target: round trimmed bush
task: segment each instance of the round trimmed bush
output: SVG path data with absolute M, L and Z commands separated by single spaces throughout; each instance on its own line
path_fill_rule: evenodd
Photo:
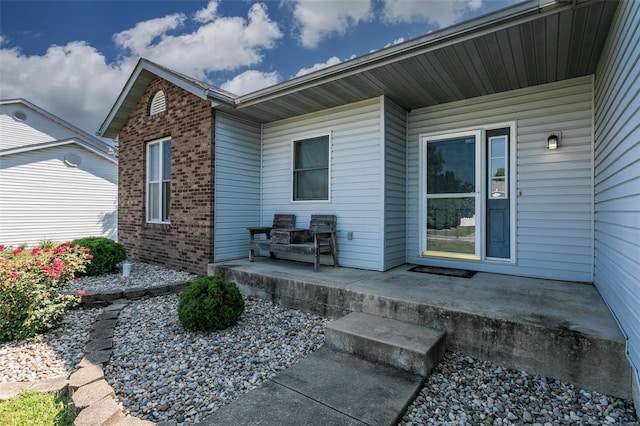
M 86 265 L 85 271 L 77 275 L 98 276 L 113 273 L 118 271 L 118 264 L 122 262 L 126 259 L 126 251 L 124 245 L 104 237 L 88 237 L 75 240 L 71 243 L 74 247 L 76 244 L 89 249 L 92 256 L 91 262 Z
M 244 311 L 245 302 L 236 285 L 218 276 L 209 276 L 200 278 L 192 283 L 189 287 L 180 294 L 178 306 L 178 316 L 181 323 L 187 330 L 197 331 L 222 330 L 236 324 Z

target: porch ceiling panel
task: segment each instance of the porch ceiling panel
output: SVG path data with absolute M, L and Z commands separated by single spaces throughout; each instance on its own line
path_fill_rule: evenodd
M 618 3 L 614 1 L 587 0 L 574 3 L 558 3 L 553 10 L 540 9 L 523 17 L 519 16 L 508 22 L 493 23 L 429 42 L 413 42 L 415 46 L 377 59 L 355 61 L 352 66 L 346 63 L 320 73 L 318 77 L 291 81 L 264 93 L 258 92 L 237 98 L 235 113 L 263 123 L 346 104 L 383 95 L 387 96 L 408 110 L 578 77 L 594 73 Z

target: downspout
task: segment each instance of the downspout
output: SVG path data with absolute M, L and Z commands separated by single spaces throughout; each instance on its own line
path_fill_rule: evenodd
M 595 91 L 595 74 L 591 75 L 592 104 L 591 153 L 591 200 L 592 204 L 591 219 L 592 236 L 591 240 L 592 260 L 592 282 L 599 294 L 600 292 L 595 282 L 595 260 L 596 256 L 595 249 L 595 159 Z M 625 357 L 630 366 L 631 374 L 631 390 L 630 388 L 631 398 L 635 405 L 636 411 L 636 415 L 640 418 L 640 403 L 634 400 L 634 397 L 640 399 L 640 369 L 635 365 L 630 356 L 630 340 L 615 312 L 605 298 L 601 296 L 601 298 L 609 310 L 625 340 Z
M 590 168 L 591 167 L 591 211 L 591 236 L 592 234 L 591 243 L 591 282 L 594 283 L 595 277 L 595 75 L 592 74 L 591 79 L 591 160 Z
M 263 173 L 264 137 L 264 123 L 260 123 L 260 149 L 259 186 L 259 222 L 261 226 L 269 226 L 263 223 L 264 211 L 263 195 L 264 191 L 263 184 Z
M 386 179 L 387 175 L 386 140 L 386 97 L 383 95 L 379 97 L 380 115 L 380 131 L 382 172 L 381 175 L 381 200 L 382 198 L 381 209 L 382 217 L 381 226 L 382 244 L 380 244 L 381 249 L 380 258 L 380 271 L 386 271 L 387 227 L 386 219 L 387 215 L 386 209 L 387 205 L 387 197 L 386 190 L 387 184 Z
M 409 252 L 408 237 L 409 233 L 408 226 L 409 211 L 408 207 L 409 193 L 408 185 L 409 187 L 409 128 L 410 110 L 405 110 L 405 139 L 404 143 L 405 163 L 405 229 L 405 263 L 407 263 L 409 256 Z

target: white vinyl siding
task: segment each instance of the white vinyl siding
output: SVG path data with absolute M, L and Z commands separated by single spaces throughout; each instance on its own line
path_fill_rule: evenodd
M 237 119 L 216 111 L 215 138 L 215 201 L 214 236 L 214 261 L 220 261 L 248 257 L 248 238 L 247 227 L 260 226 L 260 125 Z
M 75 144 L 70 144 L 0 157 L 0 243 L 7 245 L 16 245 L 24 243 L 34 245 L 46 239 L 62 242 L 82 237 L 101 236 L 116 239 L 117 213 L 117 168 L 114 163 Z M 78 167 L 68 167 L 64 162 L 64 157 L 69 154 L 75 155 L 82 161 Z
M 384 169 L 382 165 L 383 158 L 382 135 L 382 97 L 287 120 L 264 124 L 263 131 L 262 178 L 262 224 L 270 224 L 274 213 L 291 213 L 296 215 L 297 227 L 308 227 L 311 214 L 333 214 L 337 216 L 338 253 L 341 266 L 378 270 L 383 270 L 383 189 Z M 331 167 L 329 188 L 331 201 L 295 203 L 291 201 L 291 141 L 317 134 L 331 133 L 331 144 L 330 161 Z M 353 240 L 347 240 L 347 232 L 352 232 Z
M 625 1 L 620 4 L 596 73 L 595 92 L 595 270 L 594 283 L 614 314 L 628 339 L 628 356 L 637 371 L 640 367 L 640 161 L 640 30 L 640 1 Z
M 61 126 L 54 121 L 27 107 L 22 104 L 6 104 L 0 106 L 0 150 L 21 147 L 59 140 L 70 139 L 79 136 L 75 132 Z M 27 117 L 25 121 L 18 121 L 13 118 L 13 113 L 18 110 L 24 112 Z
M 408 261 L 412 263 L 466 268 L 518 275 L 592 282 L 592 220 L 593 214 L 591 186 L 593 173 L 592 158 L 592 76 L 471 99 L 412 111 L 409 116 L 408 155 L 407 248 Z M 521 194 L 516 201 L 516 264 L 427 259 L 420 256 L 421 219 L 419 215 L 419 135 L 475 129 L 494 123 L 503 123 L 516 121 L 516 148 L 512 155 L 516 155 L 516 185 Z M 561 148 L 555 151 L 548 151 L 546 142 L 548 135 L 557 130 L 562 131 Z
M 385 98 L 384 110 L 385 130 L 385 220 L 384 243 L 385 241 L 384 266 L 385 270 L 404 264 L 406 260 L 406 112 L 390 100 Z

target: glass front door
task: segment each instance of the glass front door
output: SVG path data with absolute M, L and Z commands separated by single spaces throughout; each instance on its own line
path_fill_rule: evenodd
M 480 132 L 469 132 L 447 136 L 441 139 L 435 138 L 426 140 L 426 192 L 425 196 L 426 212 L 426 255 L 470 259 L 480 259 L 478 211 L 480 207 L 479 190 L 480 174 L 479 162 Z
M 422 255 L 427 256 L 474 260 L 503 261 L 512 260 L 513 253 L 512 232 L 512 199 L 510 195 L 512 189 L 510 164 L 511 152 L 511 127 L 495 127 L 435 136 L 422 137 L 423 168 L 423 226 Z

